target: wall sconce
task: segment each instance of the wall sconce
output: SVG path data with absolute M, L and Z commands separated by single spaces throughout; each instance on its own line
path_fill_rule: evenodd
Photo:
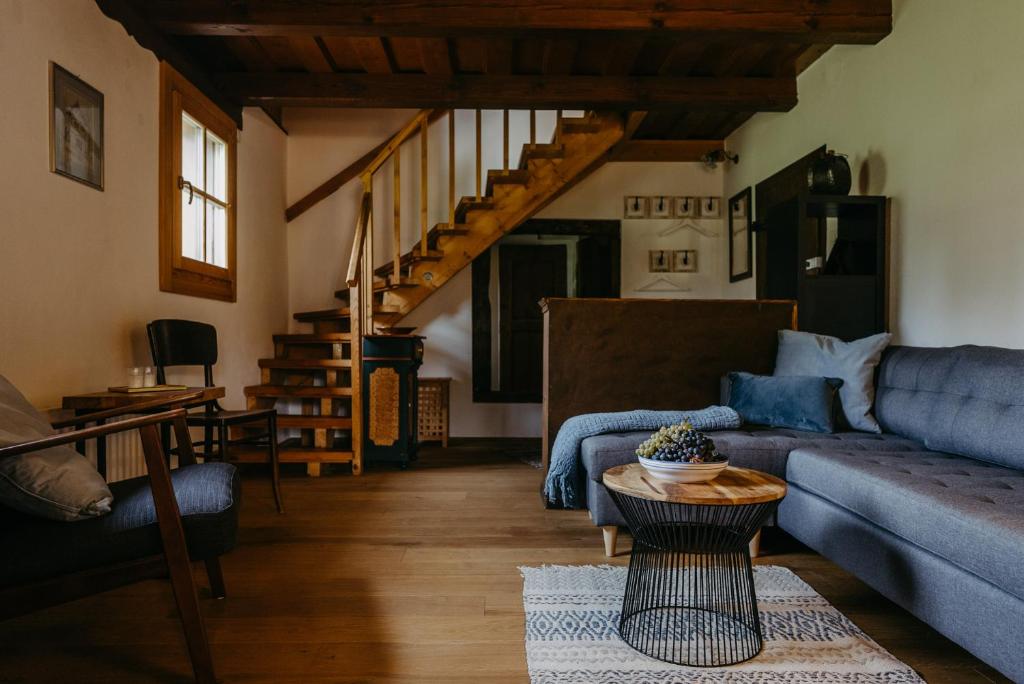
M 714 169 L 720 163 L 730 162 L 734 164 L 739 164 L 739 154 L 729 152 L 724 149 L 719 149 L 710 151 L 702 156 L 701 160 L 708 169 Z

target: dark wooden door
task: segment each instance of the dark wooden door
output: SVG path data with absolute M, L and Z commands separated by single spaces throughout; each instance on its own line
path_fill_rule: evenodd
M 597 235 L 595 236 L 582 236 L 577 243 L 577 273 L 576 296 L 583 298 L 620 298 L 619 270 L 619 237 Z
M 542 314 L 537 302 L 546 297 L 567 297 L 567 250 L 565 245 L 539 245 L 502 245 L 499 250 L 500 324 L 500 375 L 502 391 L 540 401 L 542 384 L 543 342 Z

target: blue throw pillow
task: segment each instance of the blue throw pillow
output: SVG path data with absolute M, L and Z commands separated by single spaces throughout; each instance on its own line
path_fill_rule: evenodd
M 779 333 L 779 343 L 774 376 L 820 376 L 840 378 L 845 382 L 839 392 L 841 412 L 851 429 L 869 432 L 880 433 L 881 429 L 871 412 L 875 397 L 874 375 L 884 349 L 889 345 L 892 336 L 887 332 L 848 342 L 830 336 L 782 329 Z
M 728 405 L 737 411 L 746 423 L 825 433 L 834 433 L 837 391 L 843 384 L 842 379 L 813 376 L 759 376 L 746 373 L 735 372 L 728 375 L 730 387 Z

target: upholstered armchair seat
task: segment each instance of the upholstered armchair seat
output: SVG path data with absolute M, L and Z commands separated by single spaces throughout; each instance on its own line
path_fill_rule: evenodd
M 4 549 L 4 562 L 0 564 L 0 586 L 12 586 L 159 554 L 163 550 L 149 479 L 145 476 L 110 484 L 115 500 L 110 514 L 76 522 L 52 521 L 0 507 L 0 548 Z M 195 561 L 215 558 L 232 549 L 236 538 L 240 497 L 239 477 L 234 466 L 222 462 L 187 466 L 171 471 L 171 479 L 180 511 L 190 557 Z

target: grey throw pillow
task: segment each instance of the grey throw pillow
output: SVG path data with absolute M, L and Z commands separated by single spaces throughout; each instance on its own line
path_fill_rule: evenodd
M 875 395 L 874 374 L 882 353 L 891 341 L 891 333 L 882 333 L 847 343 L 830 336 L 787 330 L 779 330 L 779 343 L 774 376 L 810 375 L 838 378 L 844 380 L 839 392 L 842 413 L 847 423 L 855 430 L 880 433 L 881 429 L 871 412 Z
M 0 459 L 0 504 L 30 514 L 63 521 L 72 521 L 110 513 L 113 496 L 106 483 L 89 461 L 69 446 L 60 446 L 44 450 Z M 0 446 L 7 446 L 37 439 L 55 434 L 49 423 L 6 378 L 0 375 Z

